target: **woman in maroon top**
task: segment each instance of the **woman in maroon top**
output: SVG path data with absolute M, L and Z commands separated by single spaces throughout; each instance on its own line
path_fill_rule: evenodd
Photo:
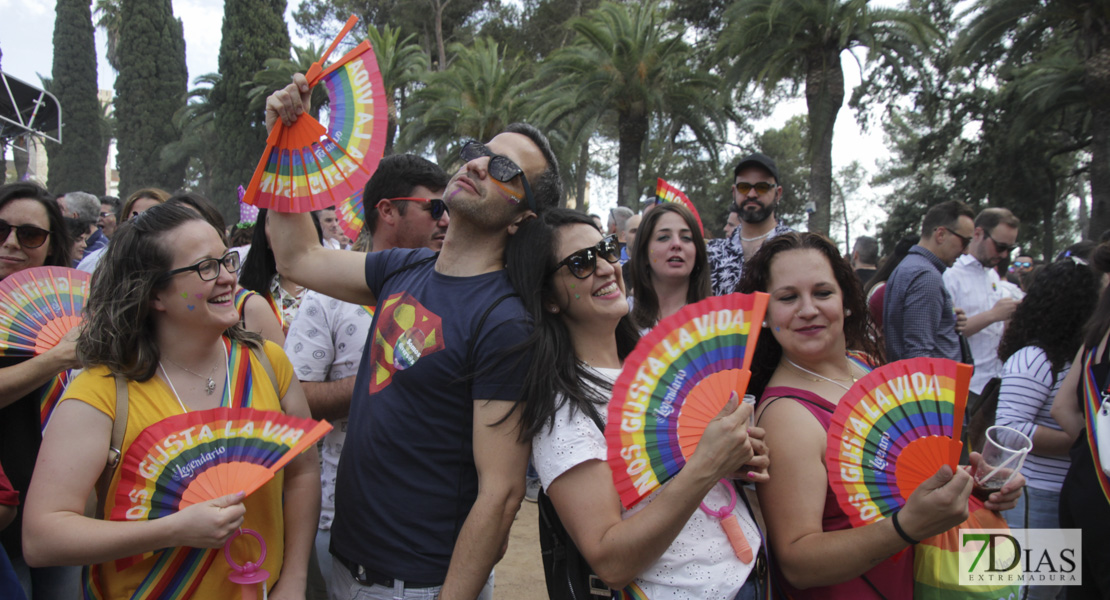
M 896 518 L 853 529 L 830 488 L 824 460 L 829 420 L 837 404 L 854 382 L 883 360 L 882 343 L 875 337 L 861 287 L 851 268 L 830 241 L 820 235 L 790 233 L 770 239 L 746 265 L 739 292 L 765 291 L 771 295 L 764 324 L 770 335 L 762 335 L 754 358 L 751 390 L 763 394 L 756 417 L 766 432 L 766 442 L 774 457 L 769 481 L 757 486 L 779 581 L 791 597 L 828 599 L 913 598 L 913 553 L 894 556 L 911 546 L 910 541 L 924 539 L 951 529 L 966 519 L 974 480 L 965 470 L 945 466 L 913 493 Z M 985 500 L 988 509 L 1001 510 L 1012 507 L 1024 482 L 1015 480 Z M 980 458 L 972 454 L 973 465 Z

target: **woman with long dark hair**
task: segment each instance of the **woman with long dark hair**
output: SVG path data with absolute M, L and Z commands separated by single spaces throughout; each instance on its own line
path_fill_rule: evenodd
M 708 426 L 697 448 L 680 473 L 630 511 L 623 511 L 606 457 L 606 440 L 601 428 L 612 385 L 638 337 L 629 318 L 615 237 L 603 238 L 590 216 L 575 211 L 557 208 L 523 224 L 508 244 L 507 263 L 511 279 L 536 323 L 530 345 L 532 366 L 525 381 L 525 420 L 533 437 L 533 461 L 550 500 L 574 543 L 596 573 L 611 589 L 633 586 L 648 598 L 700 598 L 729 600 L 754 594 L 753 562 L 746 564 L 737 558 L 718 520 L 698 507 L 702 502 L 716 509 L 730 504 L 730 490 L 720 480 L 748 464 L 757 470 L 745 478 L 759 482 L 767 462 L 758 429 L 746 427 L 751 408 L 738 408 L 735 394 L 719 417 Z M 759 533 L 744 503 L 735 503 L 729 513 L 736 516 L 754 552 L 759 550 Z
M 23 511 L 26 507 L 26 495 L 41 442 L 41 432 L 45 425 L 41 411 L 44 397 L 53 395 L 62 384 L 65 372 L 80 365 L 76 356 L 77 331 L 71 331 L 58 345 L 44 353 L 31 357 L 0 357 L 0 463 L 20 496 L 20 507 L 15 520 L 0 536 L 6 551 L 30 598 L 38 597 L 49 598 L 68 597 L 78 592 L 78 574 L 76 569 L 29 569 L 22 557 L 22 529 Z M 46 190 L 34 183 L 12 183 L 0 187 L 0 280 L 26 269 L 45 266 L 70 267 L 71 238 L 58 205 Z
M 788 233 L 768 240 L 746 264 L 738 292 L 768 292 L 770 298 L 764 323 L 768 334 L 761 335 L 753 361 L 750 390 L 762 396 L 756 412 L 757 424 L 765 429 L 767 446 L 774 456 L 769 481 L 757 487 L 778 577 L 792 599 L 913 598 L 913 557 L 894 558 L 917 540 L 926 539 L 959 525 L 967 516 L 973 478 L 961 468 L 954 473 L 946 466 L 920 486 L 893 517 L 855 529 L 833 495 L 825 462 L 829 426 L 837 405 L 854 383 L 885 360 L 881 344 L 877 342 L 858 278 L 831 241 L 815 233 Z M 989 496 L 987 509 L 1009 509 L 1020 490 L 1020 480 Z
M 711 294 L 711 282 L 705 241 L 696 219 L 686 207 L 678 204 L 666 203 L 654 206 L 643 219 L 636 237 L 630 261 L 632 308 L 632 320 L 642 330 L 649 330 L 660 320 L 672 314 L 687 304 L 703 300 Z
M 1094 309 L 1098 291 L 1095 275 L 1085 260 L 1070 258 L 1050 264 L 1041 272 L 1009 320 L 998 349 L 999 358 L 1004 361 L 994 424 L 1007 426 L 1020 431 L 1032 440 L 1034 446 L 1021 468 L 1027 482 L 1025 492 L 1015 508 L 1004 513 L 1008 523 L 1013 528 L 1054 529 L 1060 528 L 1058 515 L 1060 489 L 1069 466 L 1068 451 L 1076 438 L 1063 430 L 1050 415 L 1053 400 L 1071 367 L 1071 359 L 1082 344 L 1082 327 Z M 1028 598 L 1055 598 L 1062 586 L 1041 586 L 1028 587 Z
M 84 516 L 85 504 L 105 466 L 117 419 L 124 429 L 118 453 L 127 458 L 130 447 L 156 436 L 162 462 L 185 450 L 182 440 L 203 439 L 207 424 L 188 421 L 188 415 L 222 407 L 276 411 L 308 418 L 308 406 L 291 366 L 280 347 L 242 329 L 233 302 L 238 255 L 228 252 L 221 233 L 192 209 L 169 203 L 152 208 L 119 227 L 93 280 L 77 351 L 87 369 L 68 387 L 46 431 L 28 496 L 24 544 L 28 563 L 39 565 L 92 565 L 85 580 L 86 591 L 104 598 L 130 597 L 139 587 L 181 597 L 238 599 L 241 587 L 227 578 L 232 570 L 220 549 L 241 526 L 259 532 L 269 547 L 261 566 L 270 573 L 265 584 L 273 598 L 304 598 L 307 565 L 320 501 L 319 467 L 315 447 L 294 459 L 263 486 L 244 499 L 242 492 L 194 504 L 159 519 L 103 520 Z M 96 490 L 105 516 L 113 513 L 125 468 L 111 470 L 108 486 Z M 231 550 L 238 564 L 259 559 L 246 542 Z M 117 411 L 118 386 L 126 387 L 126 419 Z
M 1098 432 L 1090 426 L 1096 417 L 1085 409 L 1092 404 L 1097 411 L 1110 384 L 1110 288 L 1105 287 L 1110 271 L 1110 242 L 1103 242 L 1091 253 L 1091 264 L 1101 275 L 1102 291 L 1092 315 L 1085 325 L 1082 337 L 1083 344 L 1072 360 L 1072 365 L 1053 402 L 1051 416 L 1075 441 L 1069 451 L 1070 465 L 1060 490 L 1059 507 L 1060 528 L 1082 528 L 1082 559 L 1083 585 L 1068 587 L 1068 598 L 1105 598 L 1110 596 L 1110 569 L 1106 569 L 1110 556 L 1110 547 L 1105 543 L 1110 537 L 1110 480 L 1105 471 L 1109 466 L 1102 463 L 1097 438 Z
M 244 289 L 260 295 L 269 305 L 275 316 L 281 324 L 283 335 L 288 333 L 288 329 L 298 309 L 306 288 L 278 273 L 267 226 L 269 210 L 260 208 L 254 230 L 250 250 L 243 262 L 239 277 L 239 285 Z M 319 239 L 322 245 L 322 230 L 315 213 L 310 213 Z M 245 297 L 239 296 L 236 304 L 242 307 Z

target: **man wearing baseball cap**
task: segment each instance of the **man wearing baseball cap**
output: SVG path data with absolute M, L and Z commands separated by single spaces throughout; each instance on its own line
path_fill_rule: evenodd
M 714 296 L 732 293 L 741 277 L 745 256 L 752 256 L 766 240 L 782 233 L 793 231 L 788 227 L 778 223 L 775 213 L 783 192 L 776 163 L 769 157 L 760 153 L 754 153 L 743 158 L 734 169 L 734 183 L 732 187 L 732 196 L 741 223 L 729 236 L 706 241 Z

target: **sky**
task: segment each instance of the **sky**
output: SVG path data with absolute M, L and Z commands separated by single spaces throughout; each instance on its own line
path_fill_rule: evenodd
M 9 17 L 0 20 L 0 47 L 3 51 L 2 71 L 33 85 L 39 86 L 38 74 L 49 75 L 52 68 L 52 42 L 56 0 L 0 0 L 0 13 Z M 173 0 L 175 15 L 182 19 L 186 44 L 186 57 L 190 82 L 199 75 L 217 71 L 223 9 L 223 0 Z M 836 122 L 833 156 L 834 171 L 857 160 L 873 175 L 878 169 L 876 161 L 885 156 L 886 152 L 878 125 L 869 133 L 864 133 L 856 122 L 854 112 L 846 106 L 841 109 Z M 848 209 L 853 220 L 852 235 L 873 234 L 886 217 L 877 204 L 880 192 L 865 185 L 856 198 L 850 199 Z M 592 212 L 604 214 L 615 205 L 616 180 L 591 179 Z M 806 112 L 804 98 L 800 98 L 778 105 L 771 117 L 756 124 L 757 131 L 779 127 L 791 117 Z M 99 89 L 113 89 L 114 75 L 106 60 L 104 34 L 96 32 Z M 842 57 L 848 96 L 860 79 L 859 64 L 846 52 Z M 298 34 L 291 15 L 299 0 L 290 0 L 286 17 L 294 43 L 303 44 L 309 41 Z M 842 229 L 832 234 L 843 236 Z

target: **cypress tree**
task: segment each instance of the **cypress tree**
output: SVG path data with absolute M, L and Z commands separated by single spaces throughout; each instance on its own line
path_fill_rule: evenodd
M 174 17 L 170 0 L 123 0 L 120 9 L 120 37 L 117 50 L 119 70 L 115 83 L 116 94 L 115 111 L 117 126 L 117 164 L 120 174 L 120 195 L 124 197 L 141 187 L 154 186 L 173 192 L 182 186 L 186 163 L 162 164 L 161 149 L 179 137 L 171 117 L 185 104 L 188 78 L 185 63 L 185 47 L 182 22 Z
M 224 209 L 225 214 L 230 214 L 237 202 L 236 187 L 248 184 L 265 146 L 266 134 L 263 112 L 250 110 L 246 87 L 241 84 L 251 82 L 255 73 L 263 69 L 265 60 L 272 58 L 288 59 L 290 52 L 290 42 L 284 18 L 286 0 L 225 0 L 221 45 L 218 62 L 221 79 L 213 88 L 211 98 L 214 105 L 217 136 L 213 141 L 217 148 L 218 161 L 214 170 L 211 189 L 212 200 Z
M 101 112 L 97 95 L 97 68 L 90 0 L 57 0 L 53 39 L 53 90 L 61 106 L 63 123 L 62 144 L 47 143 L 49 187 L 55 193 L 82 191 L 98 195 L 105 194 L 105 165 L 100 159 L 101 134 L 99 120 Z

